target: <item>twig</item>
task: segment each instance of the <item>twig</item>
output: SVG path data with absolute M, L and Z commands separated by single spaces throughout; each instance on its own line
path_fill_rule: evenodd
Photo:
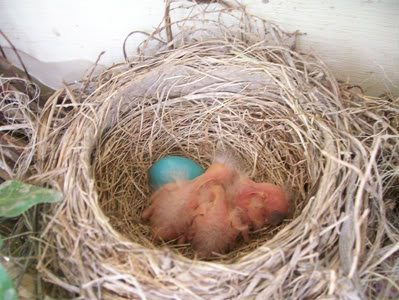
M 2 55 L 5 59 L 7 59 L 6 55 L 2 47 L 0 45 L 0 51 Z
M 126 49 L 126 45 L 128 38 L 134 34 L 139 33 L 140 33 L 147 36 L 152 39 L 154 39 L 162 43 L 166 43 L 164 41 L 156 37 L 152 34 L 146 33 L 148 32 L 140 31 L 133 31 L 129 33 L 124 40 L 123 45 L 123 53 L 125 61 L 125 62 L 129 63 L 128 58 L 127 52 Z
M 81 95 L 83 95 L 83 94 L 86 90 L 91 81 L 92 77 L 93 74 L 103 54 L 105 54 L 105 51 L 102 51 L 98 56 L 88 75 L 86 81 L 86 82 L 82 90 L 81 91 Z
M 173 35 L 171 27 L 170 8 L 170 0 L 164 0 L 166 1 L 165 10 L 164 21 L 165 19 L 165 28 L 167 36 L 168 46 L 169 44 L 169 49 L 174 49 L 173 40 Z
M 0 32 L 0 33 L 5 39 L 9 44 L 13 50 L 16 55 L 18 59 L 21 64 L 22 68 L 23 68 L 26 75 L 29 80 L 32 81 L 32 79 L 28 72 L 26 67 L 24 63 L 17 50 L 11 41 L 5 34 L 1 29 Z M 5 57 L 4 54 L 3 56 Z

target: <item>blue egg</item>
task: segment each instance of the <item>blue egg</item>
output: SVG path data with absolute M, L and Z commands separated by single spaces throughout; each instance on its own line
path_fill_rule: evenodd
M 178 156 L 165 156 L 154 163 L 149 170 L 149 182 L 152 189 L 157 189 L 163 185 L 169 183 L 174 182 L 181 179 L 186 180 L 191 180 L 199 176 L 204 173 L 204 169 L 199 165 L 192 160 L 184 157 Z

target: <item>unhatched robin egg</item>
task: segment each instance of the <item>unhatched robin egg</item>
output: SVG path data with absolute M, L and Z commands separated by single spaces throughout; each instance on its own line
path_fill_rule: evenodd
M 203 174 L 205 170 L 199 165 L 192 160 L 184 157 L 178 156 L 171 156 L 166 156 L 160 159 L 153 164 L 149 170 L 148 174 L 149 176 L 149 182 L 152 189 L 157 189 L 163 185 L 169 183 L 174 182 L 178 180 L 191 180 Z

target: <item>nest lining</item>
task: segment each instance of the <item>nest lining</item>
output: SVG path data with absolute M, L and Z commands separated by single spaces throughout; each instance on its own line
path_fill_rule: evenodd
M 346 85 L 339 84 L 319 59 L 294 51 L 290 36 L 271 24 L 263 21 L 264 35 L 253 31 L 255 18 L 242 12 L 238 28 L 217 27 L 223 34 L 192 36 L 189 30 L 174 41 L 175 49 L 168 49 L 168 43 L 159 43 L 157 54 L 139 57 L 112 68 L 79 89 L 66 88 L 56 93 L 48 103 L 38 124 L 37 165 L 43 180 L 63 191 L 65 198 L 62 204 L 54 206 L 44 217 L 42 253 L 38 269 L 47 280 L 75 294 L 89 298 L 214 298 L 251 297 L 259 299 L 277 298 L 360 297 L 376 295 L 376 286 L 383 283 L 384 288 L 398 287 L 391 279 L 396 268 L 391 256 L 398 248 L 398 229 L 385 213 L 397 182 L 398 144 L 398 104 L 388 100 L 364 98 L 351 92 Z M 140 213 L 148 203 L 149 192 L 146 173 L 152 162 L 165 154 L 183 154 L 206 166 L 211 162 L 217 142 L 222 142 L 234 149 L 252 178 L 287 186 L 292 192 L 296 208 L 293 218 L 277 228 L 267 228 L 251 234 L 251 244 L 241 244 L 235 251 L 207 262 L 194 260 L 189 247 L 160 246 L 151 240 L 147 226 L 141 223 Z M 219 15 L 232 14 L 222 11 Z

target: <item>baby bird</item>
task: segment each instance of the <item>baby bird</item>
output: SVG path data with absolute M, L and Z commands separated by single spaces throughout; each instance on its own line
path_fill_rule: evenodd
M 215 197 L 211 191 L 207 191 L 206 187 L 218 184 L 228 184 L 236 174 L 233 171 L 221 164 L 215 163 L 203 174 L 191 181 L 185 180 L 179 180 L 173 183 L 166 184 L 157 190 L 151 197 L 151 205 L 143 211 L 142 218 L 145 220 L 149 220 L 152 228 L 153 235 L 156 239 L 169 240 L 179 238 L 179 242 L 183 242 L 187 240 L 187 230 L 193 222 L 194 214 L 198 214 L 195 210 L 199 205 L 199 195 L 201 194 L 202 203 L 206 199 L 213 200 L 209 197 Z M 222 201 L 226 201 L 223 197 Z
M 205 173 L 192 180 L 180 180 L 165 185 L 160 188 L 151 196 L 151 206 L 144 210 L 142 217 L 150 222 L 152 229 L 153 236 L 158 239 L 166 240 L 178 239 L 179 243 L 190 242 L 193 248 L 199 256 L 205 258 L 215 252 L 224 253 L 234 245 L 240 233 L 247 241 L 249 228 L 259 229 L 267 223 L 277 225 L 287 216 L 289 209 L 288 197 L 281 187 L 268 183 L 257 183 L 251 180 L 228 161 L 216 160 Z
M 282 222 L 289 212 L 289 200 L 287 195 L 281 187 L 268 183 L 257 183 L 245 177 L 239 180 L 237 184 L 237 189 L 235 193 L 235 198 L 234 202 L 237 207 L 241 209 L 248 218 L 254 229 L 259 229 L 266 224 L 277 225 Z
M 157 239 L 161 239 L 166 241 L 178 238 L 185 233 L 188 227 L 191 226 L 194 210 L 198 205 L 198 199 L 190 181 L 185 181 L 181 180 L 176 182 L 167 184 L 163 186 L 154 193 L 151 198 L 151 205 L 145 209 L 142 215 L 142 219 L 150 221 L 153 236 Z
M 206 171 L 205 173 L 193 180 L 194 187 L 198 190 L 205 187 L 211 183 L 216 184 L 222 185 L 225 189 L 231 185 L 238 177 L 238 173 L 234 169 L 227 165 L 218 162 L 214 162 Z
M 240 215 L 240 211 L 232 206 L 231 200 L 226 197 L 225 189 L 222 184 L 216 183 L 210 183 L 206 186 L 203 186 L 199 194 L 199 205 L 196 211 L 193 222 L 188 234 L 188 238 L 194 250 L 198 253 L 199 257 L 209 257 L 213 252 L 224 253 L 233 246 L 238 236 L 242 232 L 245 237 L 249 227 L 243 223 Z

